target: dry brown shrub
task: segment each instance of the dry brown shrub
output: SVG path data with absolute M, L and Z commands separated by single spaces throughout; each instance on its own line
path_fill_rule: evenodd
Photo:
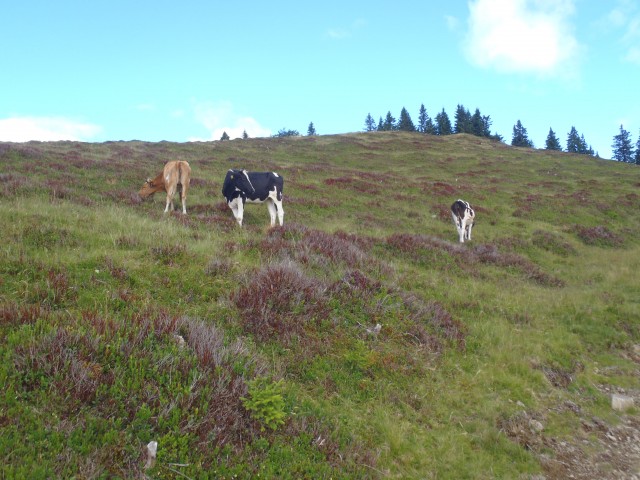
M 244 329 L 262 341 L 276 339 L 286 344 L 294 337 L 301 337 L 305 335 L 305 330 L 327 315 L 326 305 L 323 295 L 325 288 L 318 280 L 305 275 L 297 265 L 292 262 L 264 266 L 247 280 L 245 285 L 231 295 L 232 300 L 241 312 L 241 322 Z

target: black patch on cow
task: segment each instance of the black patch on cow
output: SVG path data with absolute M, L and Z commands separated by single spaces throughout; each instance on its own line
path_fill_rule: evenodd
M 228 203 L 237 197 L 241 197 L 244 203 L 246 200 L 259 201 L 265 201 L 269 195 L 275 188 L 277 193 L 277 199 L 282 202 L 283 190 L 283 178 L 271 172 L 246 172 L 249 178 L 248 182 L 243 170 L 233 169 L 228 171 L 223 184 L 222 192 Z
M 468 205 L 464 202 L 460 200 L 456 200 L 451 206 L 451 210 L 455 217 L 459 219 L 460 219 L 464 218 L 465 212 L 468 207 Z

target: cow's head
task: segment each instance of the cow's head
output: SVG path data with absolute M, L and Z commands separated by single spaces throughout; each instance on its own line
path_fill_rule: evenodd
M 138 191 L 139 195 L 142 199 L 146 199 L 150 196 L 157 192 L 158 190 L 157 186 L 154 183 L 152 179 L 148 178 L 143 185 L 139 192 Z
M 255 193 L 255 189 L 249 178 L 248 172 L 244 169 L 230 169 L 227 173 L 224 181 L 222 193 L 226 197 L 227 201 L 231 201 L 237 191 L 247 194 L 251 194 Z

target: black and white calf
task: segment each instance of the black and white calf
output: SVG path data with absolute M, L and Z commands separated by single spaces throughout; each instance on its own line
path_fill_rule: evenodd
M 282 207 L 283 191 L 283 178 L 274 172 L 248 172 L 243 169 L 230 169 L 227 173 L 223 185 L 222 192 L 238 224 L 242 226 L 244 207 L 245 202 L 256 203 L 266 203 L 270 216 L 271 226 L 275 225 L 277 215 L 280 226 L 283 225 L 284 212 Z
M 471 240 L 471 232 L 475 218 L 475 213 L 468 202 L 459 199 L 451 205 L 451 209 L 453 220 L 458 232 L 460 243 L 464 243 L 465 240 Z

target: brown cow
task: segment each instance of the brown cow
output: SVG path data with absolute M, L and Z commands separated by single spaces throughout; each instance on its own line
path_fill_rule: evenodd
M 170 206 L 172 212 L 174 208 L 173 199 L 176 191 L 180 192 L 183 214 L 186 214 L 186 205 L 185 203 L 190 182 L 191 169 L 187 161 L 169 161 L 164 167 L 163 171 L 158 174 L 154 179 L 147 179 L 139 192 L 140 197 L 145 199 L 159 191 L 165 191 L 167 194 L 165 213 L 169 211 Z

